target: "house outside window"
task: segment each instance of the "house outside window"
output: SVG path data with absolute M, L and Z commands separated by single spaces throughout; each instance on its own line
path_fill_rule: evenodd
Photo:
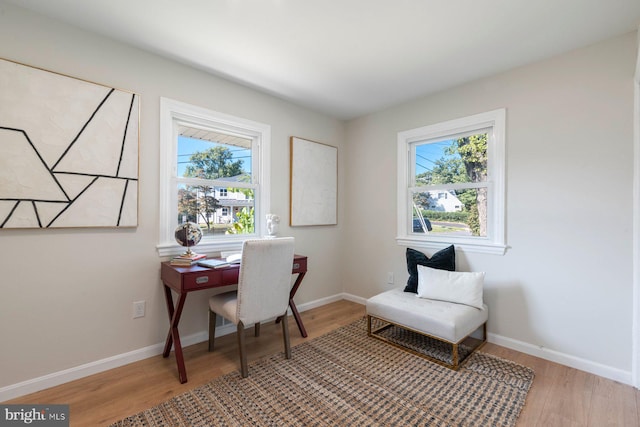
M 438 248 L 452 244 L 470 251 L 504 254 L 506 249 L 504 228 L 505 158 L 505 110 L 502 109 L 398 133 L 398 208 L 397 240 L 400 245 L 415 247 Z
M 168 99 L 161 98 L 161 120 L 160 241 L 158 247 L 159 255 L 164 256 L 179 253 L 183 250 L 175 241 L 173 231 L 178 224 L 187 221 L 196 222 L 203 231 L 203 237 L 196 251 L 203 252 L 240 249 L 244 239 L 264 234 L 266 214 L 269 210 L 269 172 L 270 126 Z

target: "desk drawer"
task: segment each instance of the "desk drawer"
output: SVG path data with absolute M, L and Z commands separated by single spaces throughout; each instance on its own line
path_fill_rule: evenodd
M 184 267 L 171 266 L 169 262 L 163 262 L 161 265 L 161 279 L 165 285 L 178 292 L 185 292 L 231 285 L 238 283 L 239 269 L 239 265 L 235 264 L 227 267 L 216 269 L 211 269 L 198 266 Z M 295 255 L 291 273 L 298 274 L 304 274 L 307 270 L 307 257 Z
M 307 270 L 307 259 L 306 257 L 304 258 L 296 258 L 294 259 L 292 273 L 297 273 L 306 272 Z
M 183 281 L 182 285 L 184 291 L 217 287 L 236 284 L 238 279 L 238 269 L 231 269 L 209 269 L 183 274 Z

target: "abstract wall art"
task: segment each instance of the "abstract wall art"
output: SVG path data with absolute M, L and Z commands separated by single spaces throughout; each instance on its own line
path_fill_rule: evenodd
M 290 190 L 290 226 L 337 225 L 337 182 L 338 148 L 336 147 L 296 137 L 290 137 L 291 163 Z
M 135 227 L 138 223 L 139 95 L 6 60 L 0 59 L 0 228 L 123 227 Z

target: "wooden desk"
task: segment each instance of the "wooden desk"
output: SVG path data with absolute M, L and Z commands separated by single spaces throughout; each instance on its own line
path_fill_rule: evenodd
M 175 350 L 176 359 L 181 384 L 187 382 L 187 378 L 178 326 L 187 294 L 190 292 L 237 284 L 240 266 L 236 264 L 217 269 L 212 269 L 198 266 L 184 267 L 173 266 L 168 262 L 162 262 L 161 267 L 161 279 L 164 286 L 166 303 L 170 321 L 170 327 L 164 348 L 163 357 L 168 357 L 173 345 Z M 289 305 L 302 336 L 307 338 L 307 334 L 293 299 L 307 271 L 307 256 L 294 255 L 294 262 L 292 268 L 292 274 L 297 274 L 296 280 L 290 292 Z M 178 302 L 174 305 L 172 290 L 178 294 Z M 283 321 L 279 317 L 276 322 Z

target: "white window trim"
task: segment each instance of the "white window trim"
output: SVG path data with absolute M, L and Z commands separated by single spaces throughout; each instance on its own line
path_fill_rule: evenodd
M 399 245 L 421 248 L 439 249 L 452 244 L 464 251 L 504 255 L 507 248 L 505 237 L 505 139 L 506 109 L 499 109 L 445 122 L 404 131 L 398 133 L 397 148 L 398 175 L 397 190 L 397 235 L 396 240 Z M 411 233 L 409 217 L 412 208 L 409 190 L 412 170 L 411 159 L 411 143 L 441 137 L 488 127 L 493 128 L 493 137 L 488 150 L 488 191 L 490 195 L 487 208 L 490 213 L 489 218 L 487 238 L 478 237 L 440 236 L 433 234 L 420 235 Z
M 157 246 L 158 254 L 162 257 L 174 255 L 184 252 L 184 248 L 175 241 L 174 234 L 177 218 L 173 218 L 172 212 L 177 204 L 176 183 L 177 167 L 176 163 L 178 128 L 176 123 L 180 121 L 193 124 L 216 128 L 251 136 L 256 139 L 259 147 L 259 154 L 254 148 L 252 167 L 253 180 L 260 185 L 260 191 L 256 192 L 255 207 L 255 233 L 250 235 L 231 235 L 213 240 L 203 239 L 195 250 L 200 253 L 208 253 L 240 250 L 243 242 L 246 238 L 259 236 L 266 227 L 266 215 L 270 210 L 270 168 L 271 126 L 265 124 L 195 106 L 167 98 L 160 98 L 160 147 L 159 242 Z

